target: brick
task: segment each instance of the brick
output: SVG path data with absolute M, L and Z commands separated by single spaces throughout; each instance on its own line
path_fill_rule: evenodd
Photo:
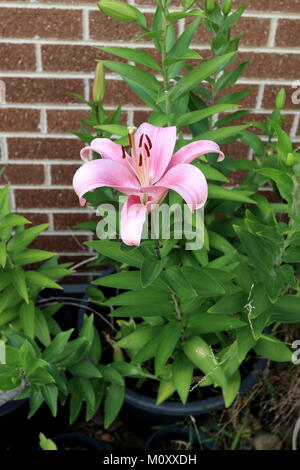
M 286 94 L 286 101 L 285 108 L 287 109 L 300 110 L 300 81 L 299 85 L 294 87 L 290 86 L 270 85 L 266 85 L 264 93 L 262 106 L 266 109 L 273 109 L 275 105 L 275 100 L 277 94 L 281 88 L 285 88 Z
M 239 57 L 241 61 L 250 60 L 249 66 L 245 69 L 243 76 L 250 78 L 258 78 L 265 79 L 269 78 L 278 79 L 283 79 L 298 80 L 298 71 L 300 67 L 300 55 L 287 53 L 283 54 L 273 53 L 241 53 Z
M 125 41 L 127 42 L 134 38 L 134 36 L 145 33 L 136 23 L 123 23 L 112 19 L 107 17 L 99 11 L 90 11 L 90 37 L 93 39 L 100 40 Z M 146 13 L 146 16 L 149 23 L 151 15 Z M 143 42 L 147 40 L 144 38 Z
M 300 21 L 295 19 L 281 19 L 278 24 L 275 42 L 276 46 L 287 47 L 299 47 L 299 37 Z
M 144 122 L 147 122 L 151 113 L 151 111 L 134 111 L 134 116 L 133 121 L 135 126 L 137 127 Z
M 32 248 L 36 248 L 56 252 L 79 252 L 86 251 L 87 247 L 83 245 L 83 242 L 87 241 L 87 236 L 82 236 L 76 235 L 75 231 L 73 236 L 69 235 L 44 235 L 40 236 L 30 245 Z
M 73 92 L 83 95 L 83 81 L 79 79 L 57 79 L 37 78 L 5 77 L 3 80 L 6 86 L 6 102 L 23 103 L 78 103 L 77 99 L 69 94 Z
M 0 11 L 0 36 L 4 38 L 8 37 L 19 38 L 30 38 L 77 39 L 82 38 L 82 12 L 78 10 L 33 9 L 19 8 L 2 8 Z
M 104 99 L 104 105 L 113 105 L 115 106 L 119 104 L 123 105 L 145 105 L 143 101 L 133 92 L 125 82 L 118 80 L 106 80 L 106 93 Z
M 300 13 L 300 2 L 297 0 L 252 0 L 247 3 L 247 8 L 248 10 L 267 11 L 276 11 L 291 12 Z M 246 2 L 243 0 L 236 0 L 234 3 L 235 8 L 240 6 L 245 5 Z
M 18 44 L 2 43 L 0 46 L 1 70 L 10 71 L 8 70 L 19 71 L 28 71 L 35 70 L 35 61 L 36 63 L 34 45 L 30 44 Z
M 240 34 L 242 34 L 240 45 L 249 47 L 254 46 L 266 46 L 269 32 L 270 20 L 263 18 L 242 17 L 236 25 L 232 30 L 232 37 L 236 37 Z M 209 44 L 213 34 L 209 32 L 201 22 L 196 33 L 193 43 L 202 44 Z M 191 20 L 186 22 L 188 24 Z
M 49 222 L 48 215 L 44 213 L 34 213 L 20 212 L 20 215 L 24 216 L 26 218 L 30 221 L 32 225 L 37 225 L 47 223 Z
M 73 177 L 76 171 L 80 166 L 80 164 L 76 165 L 52 165 L 51 168 L 51 172 L 52 184 L 59 185 L 71 185 Z
M 52 159 L 79 160 L 79 154 L 82 144 L 79 139 L 68 139 L 40 138 L 19 138 L 16 137 L 12 138 L 8 138 L 8 150 L 10 159 L 18 159 L 35 160 Z
M 90 72 L 94 71 L 98 60 L 108 60 L 106 59 L 112 60 L 113 56 L 105 53 L 91 46 L 69 45 L 44 45 L 42 48 L 42 57 L 43 67 L 45 71 L 65 71 L 70 72 L 74 71 L 81 72 Z
M 0 132 L 30 132 L 39 131 L 40 115 L 39 110 L 28 109 L 18 108 L 0 108 Z
M 85 110 L 47 110 L 47 118 L 48 132 L 57 133 L 67 132 L 68 133 L 71 131 L 78 131 L 81 120 L 81 118 L 89 118 L 89 111 Z
M 64 189 L 60 190 L 56 189 L 15 189 L 16 204 L 16 208 L 69 208 L 78 207 L 78 199 L 74 192 L 71 190 Z
M 225 154 L 226 155 L 230 155 L 235 159 L 247 159 L 249 148 L 247 145 L 242 142 L 238 141 L 222 145 L 222 150 Z
M 34 164 L 34 166 L 30 165 L 14 164 L 4 165 L 5 171 L 1 178 L 2 183 L 7 182 L 14 184 L 26 185 L 27 184 L 31 185 L 38 184 L 44 184 L 44 169 L 43 165 Z
M 91 220 L 91 214 L 87 213 L 66 213 L 68 214 L 65 213 L 61 214 L 54 214 L 54 229 L 57 230 L 69 230 L 74 228 L 74 226 L 80 223 L 85 222 Z M 96 220 L 95 215 L 94 218 Z

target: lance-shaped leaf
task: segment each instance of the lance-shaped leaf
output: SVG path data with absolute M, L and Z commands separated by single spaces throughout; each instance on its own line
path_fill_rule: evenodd
M 158 375 L 161 373 L 165 364 L 172 354 L 177 345 L 181 335 L 182 327 L 181 323 L 175 320 L 173 320 L 163 327 L 159 335 L 158 344 L 157 350 L 155 358 L 155 374 Z
M 175 355 L 173 364 L 172 365 L 172 373 L 173 381 L 175 385 L 177 391 L 183 404 L 187 403 L 187 400 L 191 385 L 193 376 L 193 365 L 183 352 L 180 352 Z

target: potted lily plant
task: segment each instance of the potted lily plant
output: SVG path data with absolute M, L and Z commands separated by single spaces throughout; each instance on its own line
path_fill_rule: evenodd
M 274 112 L 266 124 L 252 122 L 247 124 L 223 126 L 241 117 L 239 110 L 217 119 L 210 119 L 216 114 L 233 109 L 246 92 L 231 93 L 218 97 L 218 93 L 234 83 L 247 64 L 238 65 L 234 70 L 225 69 L 235 58 L 239 40 L 230 37 L 231 27 L 243 13 L 243 7 L 231 13 L 231 2 L 223 2 L 220 8 L 216 2 L 206 2 L 205 8 L 195 6 L 193 2 L 183 2 L 183 11 L 170 13 L 167 0 L 159 2 L 150 28 L 139 9 L 119 2 L 100 1 L 99 9 L 116 20 L 136 22 L 145 32 L 140 37 L 152 38 L 155 46 L 161 55 L 161 63 L 155 62 L 143 51 L 119 47 L 101 48 L 106 51 L 155 70 L 161 74 L 161 82 L 141 67 L 104 60 L 102 65 L 119 74 L 152 111 L 148 123 L 144 123 L 136 129 L 118 125 L 97 125 L 96 129 L 120 136 L 113 140 L 98 136 L 80 153 L 85 163 L 74 175 L 73 185 L 82 205 L 87 201 L 98 207 L 104 201 L 112 204 L 104 209 L 116 213 L 119 192 L 127 197 L 120 211 L 120 223 L 107 232 L 113 239 L 103 239 L 86 243 L 100 253 L 100 260 L 111 259 L 118 272 L 93 282 L 98 286 L 115 290 L 115 295 L 90 291 L 99 305 L 110 307 L 117 331 L 107 333 L 106 339 L 114 350 L 114 367 L 126 380 L 127 390 L 121 389 L 112 397 L 119 410 L 125 399 L 125 409 L 132 419 L 134 412 L 147 423 L 172 422 L 190 415 L 199 415 L 223 406 L 230 406 L 239 392 L 247 390 L 258 379 L 266 359 L 292 362 L 292 349 L 274 335 L 281 322 L 299 322 L 299 289 L 296 279 L 298 257 L 299 155 L 282 129 L 280 110 L 284 105 L 283 91 L 278 95 Z M 152 215 L 159 211 L 163 204 L 185 206 L 194 213 L 189 224 L 194 235 L 202 234 L 200 247 L 186 250 L 191 234 L 179 236 L 175 221 L 169 224 L 170 236 L 166 238 L 160 228 L 153 230 Z M 201 19 L 212 32 L 212 57 L 195 66 L 189 63 L 189 59 L 202 60 L 189 47 Z M 222 152 L 222 145 L 240 139 L 254 149 L 255 161 L 243 160 L 236 162 Z M 223 185 L 230 171 L 235 169 L 247 171 L 244 182 L 234 189 Z M 174 22 L 187 17 L 196 17 L 179 39 L 174 36 Z M 271 185 L 279 196 L 278 203 L 270 203 L 258 190 L 264 184 Z M 262 130 L 269 138 L 267 144 L 246 128 L 251 125 Z M 286 213 L 288 222 L 282 222 L 277 216 Z M 110 201 L 106 187 L 112 188 Z M 191 135 L 185 138 L 186 125 Z M 199 229 L 198 220 L 206 222 Z M 199 212 L 206 202 L 205 211 Z M 182 75 L 184 65 L 188 71 Z

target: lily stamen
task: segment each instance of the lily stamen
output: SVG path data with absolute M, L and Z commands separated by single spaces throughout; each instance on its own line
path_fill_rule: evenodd
M 145 137 L 148 143 L 149 148 L 151 151 L 152 147 L 152 143 L 148 135 L 146 134 L 145 133 Z

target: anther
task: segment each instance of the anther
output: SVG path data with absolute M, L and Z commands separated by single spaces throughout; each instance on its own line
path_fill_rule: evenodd
M 139 141 L 139 148 L 143 146 L 142 145 L 144 134 L 142 134 Z
M 143 157 L 141 153 L 139 156 L 139 165 L 141 168 L 143 161 Z
M 122 158 L 125 159 L 126 158 L 126 154 L 124 146 L 122 144 Z
M 150 151 L 152 147 L 152 143 L 148 135 L 146 134 L 145 133 L 145 137 L 147 140 Z
M 145 144 L 144 143 L 144 148 L 146 151 L 147 157 L 150 157 L 150 151 L 149 147 Z

